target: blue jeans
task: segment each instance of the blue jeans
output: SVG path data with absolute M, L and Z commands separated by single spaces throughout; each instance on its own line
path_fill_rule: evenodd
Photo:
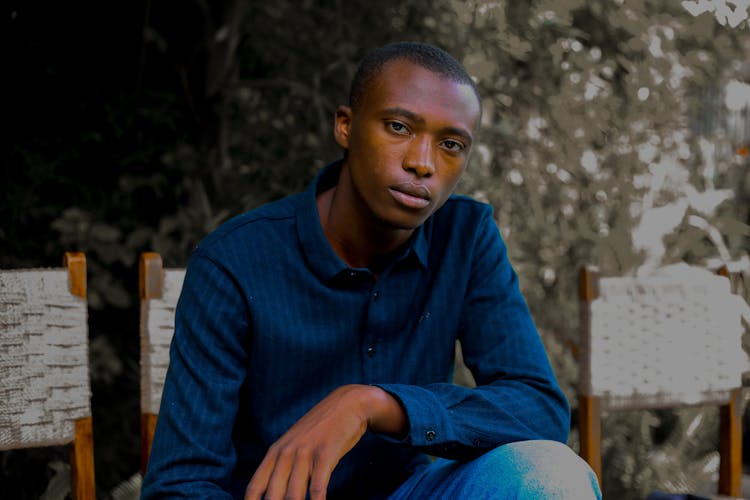
M 577 500 L 602 499 L 596 476 L 586 463 L 567 446 L 558 442 L 537 440 L 512 443 L 501 446 L 469 462 L 460 462 L 444 459 L 440 459 L 419 469 L 388 498 L 392 500 L 413 499 L 470 499 L 474 500 L 489 499 L 566 499 Z

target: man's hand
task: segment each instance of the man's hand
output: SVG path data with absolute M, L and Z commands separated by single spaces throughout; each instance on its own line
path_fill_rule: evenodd
M 315 406 L 299 420 L 278 440 L 269 449 L 246 489 L 245 500 L 272 499 L 304 499 L 309 488 L 311 500 L 325 499 L 331 472 L 344 455 L 354 447 L 368 429 L 381 433 L 400 434 L 406 430 L 407 419 L 399 403 L 390 395 L 378 387 L 361 385 L 346 385 L 335 390 Z

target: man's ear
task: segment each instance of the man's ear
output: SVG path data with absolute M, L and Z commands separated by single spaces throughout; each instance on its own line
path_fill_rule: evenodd
M 334 137 L 337 143 L 344 149 L 349 149 L 349 141 L 352 119 L 352 109 L 348 106 L 341 105 L 336 110 L 334 118 Z

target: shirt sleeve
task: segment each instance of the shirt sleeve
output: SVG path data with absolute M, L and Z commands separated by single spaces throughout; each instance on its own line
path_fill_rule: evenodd
M 247 357 L 245 336 L 248 331 L 247 313 L 242 301 L 242 295 L 228 273 L 219 265 L 196 252 L 189 263 L 176 312 L 175 331 L 170 350 L 170 358 L 153 445 L 142 490 L 142 498 L 230 498 L 231 478 L 236 459 L 232 433 L 238 409 L 239 392 L 246 375 Z
M 568 402 L 558 385 L 541 340 L 519 288 L 518 279 L 508 259 L 506 247 L 488 209 L 483 213 L 472 249 L 471 271 L 463 302 L 459 335 L 465 362 L 477 382 L 477 388 L 467 388 L 448 383 L 438 383 L 421 386 L 401 384 L 378 384 L 399 401 L 407 414 L 410 427 L 405 442 L 433 455 L 456 459 L 468 459 L 503 444 L 522 440 L 545 439 L 566 442 L 569 433 L 570 411 Z

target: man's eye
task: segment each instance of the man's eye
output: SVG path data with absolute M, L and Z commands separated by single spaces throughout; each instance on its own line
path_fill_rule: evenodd
M 407 134 L 408 132 L 408 128 L 403 124 L 399 122 L 388 122 L 387 125 L 392 131 L 398 134 Z
M 457 153 L 462 151 L 464 148 L 463 144 L 453 140 L 445 140 L 444 142 L 443 140 L 443 145 L 448 151 Z

